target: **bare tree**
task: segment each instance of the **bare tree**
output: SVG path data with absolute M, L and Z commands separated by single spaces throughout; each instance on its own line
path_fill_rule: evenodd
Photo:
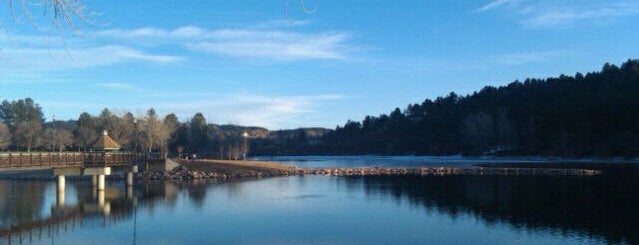
M 73 135 L 71 132 L 65 129 L 61 129 L 56 132 L 56 144 L 58 148 L 59 153 L 60 152 L 64 151 L 66 147 L 72 144 L 74 140 Z
M 22 121 L 15 124 L 14 131 L 14 136 L 15 142 L 17 146 L 27 150 L 28 153 L 34 148 L 38 147 L 42 141 L 42 132 L 43 128 L 41 122 L 37 121 L 29 120 L 31 121 Z
M 240 136 L 236 135 L 230 135 L 225 137 L 218 139 L 218 150 L 221 158 L 230 160 L 234 160 L 245 159 L 248 151 L 248 146 L 247 139 L 244 135 Z
M 66 147 L 74 142 L 73 138 L 73 134 L 69 131 L 65 129 L 57 129 L 47 128 L 44 133 L 45 137 L 44 138 L 44 146 L 51 146 L 52 150 L 56 150 L 57 151 L 62 152 Z
M 311 14 L 315 12 L 316 11 L 316 7 L 314 5 L 312 8 L 308 8 L 306 5 L 304 0 L 297 0 L 298 3 L 303 12 L 307 14 Z M 288 10 L 288 6 L 289 0 L 284 0 L 283 3 L 284 11 L 284 15 L 287 20 L 294 23 L 294 22 L 289 16 Z
M 10 145 L 12 136 L 8 126 L 5 123 L 1 122 L 0 123 L 0 150 L 5 150 Z
M 79 23 L 84 24 L 96 24 L 94 17 L 101 15 L 90 8 L 80 0 L 39 0 L 35 1 L 19 0 L 8 0 L 7 5 L 11 19 L 15 22 L 19 22 L 23 18 L 38 30 L 40 25 L 32 13 L 36 11 L 41 11 L 43 16 L 47 26 L 51 25 L 57 30 L 63 30 L 65 27 L 77 32 L 77 26 Z M 313 14 L 316 10 L 316 5 L 310 8 L 305 4 L 305 0 L 296 0 L 304 14 Z M 284 17 L 291 22 L 295 22 L 289 16 L 289 0 L 283 0 Z M 5 30 L 7 29 L 3 21 L 0 23 Z
M 77 30 L 77 23 L 84 23 L 93 24 L 94 22 L 93 18 L 99 14 L 89 8 L 79 0 L 40 0 L 36 1 L 18 0 L 8 0 L 8 7 L 11 19 L 15 22 L 20 22 L 23 18 L 38 30 L 40 27 L 40 18 L 34 18 L 33 12 L 41 11 L 43 15 L 37 15 L 36 17 L 42 16 L 47 25 L 51 25 L 57 30 L 63 30 L 65 27 L 75 31 Z
M 49 148 L 50 151 L 54 151 L 56 149 L 56 145 L 55 136 L 57 130 L 56 130 L 52 128 L 46 128 L 44 131 L 43 136 L 43 140 L 42 144 L 45 148 Z
M 165 142 L 168 137 L 168 134 L 164 127 L 163 123 L 159 120 L 155 110 L 149 109 L 143 119 L 139 124 L 140 137 L 139 141 L 143 149 L 151 153 L 154 147 L 160 147 Z

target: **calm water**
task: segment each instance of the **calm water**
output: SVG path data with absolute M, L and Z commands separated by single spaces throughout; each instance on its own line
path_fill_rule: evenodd
M 315 176 L 274 178 L 226 183 L 195 182 L 190 184 L 160 183 L 139 184 L 128 191 L 123 182 L 112 181 L 104 194 L 104 205 L 99 204 L 100 195 L 92 191 L 88 181 L 67 181 L 64 204 L 57 206 L 55 182 L 49 181 L 20 181 L 0 180 L 0 235 L 0 243 L 23 244 L 295 244 L 593 244 L 619 243 L 639 244 L 639 168 L 631 164 L 598 165 L 605 171 L 604 175 L 594 177 L 538 176 L 459 176 L 437 177 L 339 177 Z
M 489 163 L 546 163 L 551 162 L 556 164 L 589 163 L 600 161 L 608 161 L 613 160 L 618 163 L 623 162 L 639 163 L 639 159 L 610 159 L 606 160 L 596 159 L 574 159 L 541 157 L 475 157 L 453 156 L 263 156 L 252 158 L 255 160 L 263 160 L 283 162 L 303 167 L 369 167 L 373 166 L 382 167 L 408 167 L 431 166 L 469 166 L 474 164 Z

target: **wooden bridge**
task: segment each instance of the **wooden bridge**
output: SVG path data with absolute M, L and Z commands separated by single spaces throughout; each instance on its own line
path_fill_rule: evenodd
M 93 187 L 97 187 L 97 191 L 104 191 L 105 187 L 105 175 L 111 175 L 111 167 L 118 166 L 123 168 L 126 173 L 126 180 L 127 186 L 133 186 L 133 174 L 137 172 L 139 164 L 162 162 L 166 160 L 165 155 L 160 153 L 109 152 L 88 152 L 72 153 L 6 153 L 0 154 L 0 170 L 28 170 L 36 168 L 49 168 L 53 169 L 53 173 L 57 178 L 57 194 L 59 202 L 64 204 L 65 175 L 80 175 L 91 176 L 91 182 Z
M 82 167 L 101 167 L 122 166 L 133 165 L 141 163 L 156 162 L 160 162 L 165 160 L 164 154 L 160 153 L 146 153 L 124 152 L 72 152 L 52 153 L 0 153 L 0 170 L 15 170 L 46 167 L 53 168 Z

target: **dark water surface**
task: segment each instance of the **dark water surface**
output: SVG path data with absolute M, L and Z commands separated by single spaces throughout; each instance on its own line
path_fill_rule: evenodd
M 639 168 L 633 164 L 597 164 L 604 171 L 603 175 L 591 177 L 567 176 L 493 176 L 363 177 L 297 176 L 224 183 L 197 182 L 188 184 L 164 183 L 139 183 L 128 191 L 123 182 L 110 181 L 101 204 L 99 193 L 92 191 L 88 181 L 67 181 L 64 204 L 57 203 L 55 181 L 30 181 L 0 180 L 0 244 L 270 244 L 601 244 L 616 243 L 639 244 Z
M 361 156 L 261 156 L 251 158 L 254 160 L 261 160 L 282 162 L 302 167 L 318 168 L 325 167 L 415 167 L 443 166 L 454 167 L 465 167 L 478 164 L 489 164 L 493 163 L 508 164 L 546 164 L 550 163 L 554 165 L 577 164 L 584 164 L 602 162 L 627 163 L 635 163 L 639 164 L 639 159 L 582 159 L 559 158 L 553 157 L 493 157 L 489 156 L 485 157 L 447 156 L 389 156 L 363 155 Z

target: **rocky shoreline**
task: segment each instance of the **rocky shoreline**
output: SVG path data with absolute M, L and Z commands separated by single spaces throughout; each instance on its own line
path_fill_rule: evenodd
M 134 174 L 135 178 L 141 181 L 155 181 L 159 180 L 174 181 L 197 180 L 207 179 L 220 182 L 229 180 L 242 179 L 261 178 L 281 176 L 325 175 L 330 176 L 400 176 L 404 175 L 419 176 L 481 175 L 558 175 L 591 176 L 601 174 L 601 170 L 595 170 L 579 168 L 562 168 L 550 166 L 540 167 L 525 167 L 492 165 L 488 166 L 480 165 L 464 167 L 415 167 L 411 168 L 401 167 L 353 167 L 305 168 L 273 162 L 206 160 L 190 161 L 178 160 L 169 168 L 158 170 L 149 170 Z M 55 178 L 53 171 L 49 169 L 17 173 L 19 172 L 10 172 L 0 173 L 0 179 L 33 180 L 46 180 Z M 115 180 L 124 179 L 124 173 L 116 172 L 106 178 Z M 88 179 L 88 176 L 68 176 L 68 178 L 77 180 Z
M 462 175 L 577 175 L 588 176 L 600 174 L 602 171 L 585 169 L 564 169 L 542 168 L 503 168 L 469 167 L 465 168 L 459 167 L 430 167 L 408 168 L 384 168 L 373 167 L 369 168 L 325 168 L 305 169 L 299 172 L 300 173 L 311 175 L 335 175 L 337 176 L 360 175 L 364 176 L 369 175 L 408 175 L 431 176 Z
M 143 180 L 169 180 L 173 181 L 180 180 L 211 179 L 219 181 L 248 178 L 260 178 L 280 176 L 305 175 L 355 176 L 397 176 L 402 175 L 425 176 L 473 175 L 566 175 L 589 176 L 601 174 L 600 170 L 578 169 L 527 168 L 498 168 L 476 167 L 463 168 L 455 167 L 431 167 L 409 168 L 381 168 L 377 167 L 363 168 L 292 168 L 288 171 L 284 170 L 267 170 L 263 169 L 247 170 L 243 170 L 234 172 L 222 171 L 192 171 L 182 165 L 170 171 L 155 171 L 135 174 L 137 178 Z
M 246 178 L 258 178 L 293 175 L 287 171 L 248 170 L 238 171 L 233 173 L 218 171 L 192 171 L 183 166 L 180 166 L 170 171 L 153 171 L 136 173 L 135 178 L 142 180 L 150 180 L 148 181 L 163 180 L 178 181 L 183 180 L 206 179 L 221 181 Z

